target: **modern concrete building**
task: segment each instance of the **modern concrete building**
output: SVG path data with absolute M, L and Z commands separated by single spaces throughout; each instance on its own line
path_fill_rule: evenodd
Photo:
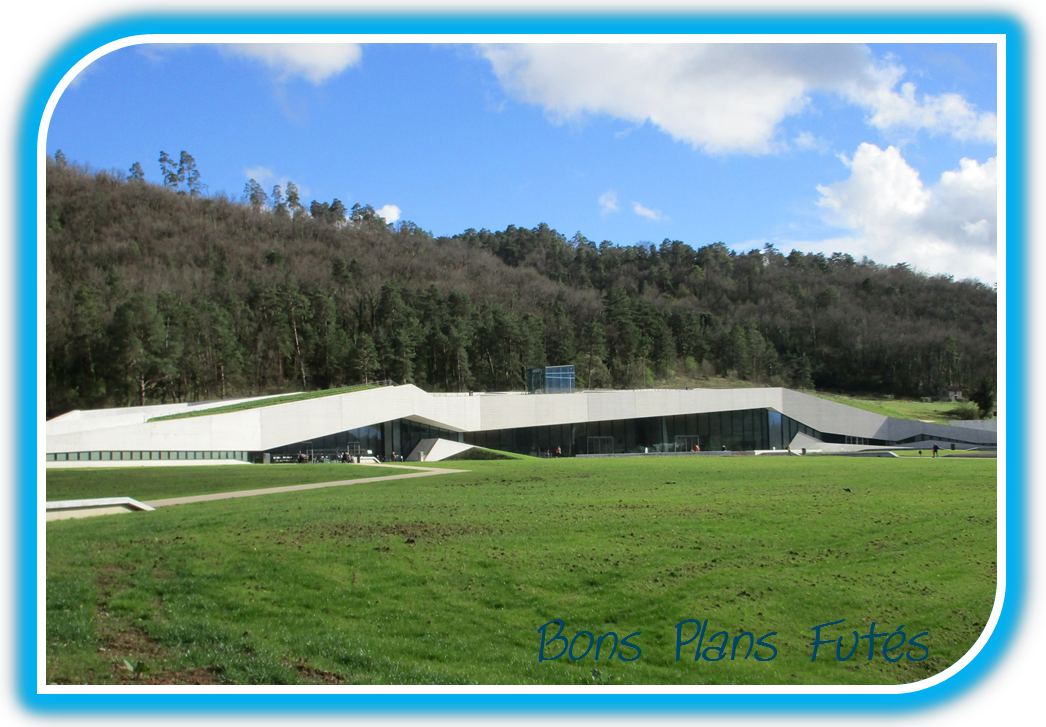
M 135 464 L 187 464 L 201 461 L 263 462 L 293 459 L 298 453 L 334 457 L 346 452 L 372 455 L 387 461 L 398 455 L 417 460 L 434 439 L 529 454 L 558 453 L 565 455 L 659 452 L 800 450 L 849 451 L 885 446 L 924 447 L 995 447 L 997 438 L 994 421 L 944 424 L 889 418 L 784 388 L 598 390 L 561 393 L 430 393 L 412 385 L 387 386 L 287 402 L 284 397 L 261 397 L 237 401 L 248 406 L 237 411 L 207 412 L 230 407 L 230 401 L 68 412 L 46 423 L 46 455 L 48 466 Z M 443 447 L 440 451 L 457 452 L 463 447 Z

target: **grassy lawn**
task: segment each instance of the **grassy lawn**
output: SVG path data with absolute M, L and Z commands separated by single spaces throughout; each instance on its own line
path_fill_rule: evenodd
M 711 458 L 457 462 L 470 473 L 160 509 L 154 512 L 47 523 L 47 680 L 58 683 L 154 682 L 166 683 L 899 683 L 931 676 L 957 660 L 974 642 L 989 615 L 995 592 L 995 462 L 971 459 Z M 539 627 L 553 618 L 564 619 L 568 636 L 580 631 L 639 633 L 640 659 L 538 661 Z M 775 659 L 693 660 L 693 643 L 675 660 L 675 624 L 684 619 L 709 620 L 708 632 L 750 630 L 757 637 L 774 630 Z M 812 626 L 840 619 L 825 635 L 844 637 L 844 654 L 873 621 L 887 634 L 902 625 L 908 638 L 920 632 L 929 657 L 922 661 L 868 659 L 864 640 L 850 661 L 836 661 L 832 647 L 810 662 Z
M 348 393 L 376 388 L 377 384 L 359 384 L 329 389 L 301 392 L 271 397 L 264 399 L 237 403 L 219 407 L 201 408 L 195 408 L 185 412 L 149 418 L 148 422 L 153 422 L 227 413 L 268 406 Z
M 975 415 L 971 417 L 960 417 L 958 412 L 965 411 L 976 412 L 976 405 L 968 402 L 933 401 L 927 402 L 910 400 L 866 398 L 820 392 L 808 392 L 816 396 L 864 410 L 891 417 L 946 423 L 960 418 L 977 418 Z
M 942 448 L 939 452 L 939 457 L 953 457 L 968 458 L 974 457 L 983 458 L 997 458 L 997 450 L 964 450 L 958 449 L 954 451 Z M 898 450 L 894 453 L 900 457 L 928 458 L 932 458 L 932 448 L 925 448 L 921 450 Z
M 49 469 L 46 474 L 46 497 L 47 501 L 122 496 L 143 500 L 270 487 L 381 476 L 408 471 L 374 466 L 331 463 L 325 464 L 236 465 L 204 466 L 89 468 Z

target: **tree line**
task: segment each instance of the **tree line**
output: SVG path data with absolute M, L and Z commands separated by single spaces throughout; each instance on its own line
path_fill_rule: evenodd
M 164 184 L 149 185 L 133 166 L 129 174 L 93 172 L 56 157 L 47 168 L 47 416 L 73 409 L 223 398 L 387 379 L 438 391 L 522 389 L 528 366 L 574 363 L 582 387 L 640 387 L 726 376 L 754 383 L 903 396 L 937 396 L 948 388 L 994 392 L 996 292 L 982 283 L 921 275 L 902 265 L 888 267 L 842 254 L 783 253 L 772 247 L 738 253 L 718 242 L 696 247 L 681 241 L 625 246 L 563 235 L 544 224 L 435 237 L 409 221 L 388 226 L 368 205 L 313 200 L 307 208 L 293 184 L 268 194 L 252 179 L 241 201 L 206 195 L 194 162 L 184 151 L 178 162 L 166 155 Z

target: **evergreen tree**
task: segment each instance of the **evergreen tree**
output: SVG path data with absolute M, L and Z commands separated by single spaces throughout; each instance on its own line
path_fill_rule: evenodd
M 129 169 L 127 179 L 128 182 L 137 183 L 145 183 L 145 176 L 143 168 L 139 162 L 135 161 Z
M 577 373 L 583 386 L 591 388 L 607 388 L 612 386 L 612 378 L 605 362 L 607 355 L 607 347 L 605 329 L 600 319 L 593 319 L 585 327 L 583 332 L 577 368 Z
M 310 205 L 309 212 L 311 217 L 315 220 L 325 222 L 329 221 L 330 211 L 330 204 L 325 202 L 320 202 L 316 200 L 313 200 Z
M 192 197 L 198 197 L 202 194 L 203 188 L 200 173 L 196 165 L 195 159 L 188 152 L 183 150 L 180 154 L 179 162 L 177 170 L 177 176 L 180 184 L 184 183 L 187 186 L 183 193 L 186 192 Z
M 177 191 L 180 181 L 177 167 L 172 159 L 166 152 L 161 150 L 159 160 L 161 174 L 161 178 L 164 188 L 173 191 Z
M 980 379 L 970 398 L 977 405 L 981 418 L 990 418 L 994 412 L 996 391 L 994 380 L 986 377 Z
M 245 185 L 243 193 L 243 198 L 255 212 L 259 212 L 267 206 L 268 202 L 268 197 L 261 185 L 254 178 L 250 178 Z
M 394 285 L 386 283 L 382 287 L 375 315 L 374 325 L 376 344 L 384 371 L 384 378 L 393 380 L 401 384 L 414 382 L 414 360 L 418 335 L 416 318 L 405 302 L 399 289 Z
M 347 209 L 343 203 L 335 197 L 329 205 L 327 220 L 335 224 L 339 224 L 345 222 Z
M 125 402 L 144 406 L 153 394 L 175 372 L 175 361 L 165 355 L 166 327 L 154 301 L 137 294 L 116 308 L 109 334 L 113 347 L 111 359 L 115 365 L 108 371 L 113 378 L 114 390 L 124 392 Z
M 373 340 L 369 334 L 361 333 L 357 338 L 352 357 L 351 367 L 352 373 L 355 379 L 364 383 L 369 383 L 380 368 L 379 354 Z
M 634 319 L 632 307 L 628 299 L 620 288 L 613 288 L 608 292 L 604 305 L 607 320 L 606 339 L 608 350 L 608 366 L 613 376 L 615 385 L 620 386 L 628 386 L 644 373 L 643 368 L 640 331 Z
M 546 337 L 545 348 L 548 360 L 554 365 L 574 363 L 577 355 L 574 330 L 575 326 L 563 302 L 556 300 L 545 327 Z
M 299 217 L 304 211 L 298 188 L 294 182 L 288 180 L 286 188 L 286 205 L 291 215 L 295 218 Z
M 276 183 L 273 187 L 271 194 L 271 201 L 274 214 L 280 217 L 286 217 L 288 214 L 288 208 L 280 185 Z

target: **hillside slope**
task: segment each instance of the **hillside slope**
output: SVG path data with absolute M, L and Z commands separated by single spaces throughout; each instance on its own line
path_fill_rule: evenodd
M 681 241 L 625 246 L 591 242 L 578 233 L 569 239 L 545 225 L 494 232 L 469 230 L 451 238 L 435 238 L 410 222 L 388 227 L 369 207 L 355 206 L 348 220 L 315 219 L 305 212 L 259 210 L 221 198 L 192 198 L 146 184 L 51 162 L 47 174 L 47 415 L 72 409 L 313 389 L 381 379 L 412 382 L 431 390 L 522 389 L 526 366 L 575 362 L 583 386 L 640 386 L 680 377 L 721 375 L 758 383 L 913 396 L 933 395 L 952 385 L 969 390 L 994 381 L 996 294 L 982 284 L 919 275 L 903 266 L 887 267 L 841 255 L 783 254 L 772 248 L 738 254 L 717 243 L 695 248 Z

